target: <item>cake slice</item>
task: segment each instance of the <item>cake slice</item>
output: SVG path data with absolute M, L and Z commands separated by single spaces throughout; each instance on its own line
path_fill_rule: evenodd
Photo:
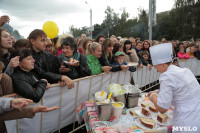
M 136 112 L 132 110 L 130 110 L 130 114 L 133 116 L 138 116 Z
M 147 102 L 143 102 L 142 101 L 141 106 L 145 108 L 146 107 L 150 104 Z
M 158 111 L 154 105 L 150 105 L 149 108 L 150 111 L 157 113 Z
M 161 123 L 163 123 L 166 122 L 168 119 L 168 115 L 164 114 L 160 114 L 157 116 L 157 120 Z
M 146 118 L 140 117 L 140 121 L 142 125 L 151 129 L 153 129 L 156 125 L 155 121 L 149 118 Z
M 148 109 L 144 108 L 142 108 L 142 112 L 141 110 L 142 114 L 144 114 L 145 116 L 149 116 L 150 115 L 150 111 Z

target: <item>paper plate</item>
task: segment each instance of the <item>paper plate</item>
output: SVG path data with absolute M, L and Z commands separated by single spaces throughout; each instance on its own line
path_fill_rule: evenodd
M 138 63 L 134 62 L 127 62 L 127 65 L 130 66 L 138 66 Z
M 156 124 L 154 128 L 152 128 L 152 129 L 147 127 L 141 124 L 143 123 L 140 122 L 140 118 L 137 118 L 136 120 L 135 118 L 135 122 L 137 126 L 143 129 L 150 130 L 155 130 L 157 127 L 158 129 L 158 127 L 157 123 L 154 124 Z
M 76 62 L 72 63 L 67 61 L 65 61 L 63 60 L 64 63 L 69 64 L 74 64 L 78 62 Z
M 133 108 L 130 108 L 126 110 L 126 114 L 136 118 L 136 117 L 140 117 L 139 116 L 135 111 L 136 109 L 135 108 L 137 108 L 137 107 Z M 133 116 L 130 112 L 130 111 L 134 111 L 135 112 L 137 116 Z

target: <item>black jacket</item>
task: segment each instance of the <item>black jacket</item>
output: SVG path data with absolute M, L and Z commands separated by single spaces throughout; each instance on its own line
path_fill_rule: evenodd
M 99 61 L 102 67 L 103 66 L 111 66 L 112 68 L 113 69 L 109 70 L 113 72 L 120 71 L 122 70 L 120 65 L 118 65 L 114 66 L 110 64 L 112 61 L 112 60 L 109 56 L 107 60 L 104 54 L 101 54 L 101 58 L 100 56 Z
M 195 58 L 196 56 L 199 61 L 200 59 L 200 50 L 196 50 L 198 51 L 195 51 L 194 56 L 195 54 Z
M 38 75 L 38 78 L 41 79 L 43 78 L 48 80 L 49 83 L 56 83 L 61 80 L 62 75 L 58 74 L 56 74 L 58 70 L 56 70 L 57 57 L 47 52 L 43 51 L 36 53 L 33 49 L 32 47 L 31 49 L 32 55 L 35 61 L 34 65 L 34 69 L 31 71 Z
M 91 74 L 91 70 L 90 70 L 86 61 L 86 57 L 84 55 L 80 54 L 79 62 L 79 66 L 78 67 L 68 66 L 70 65 L 65 65 L 66 67 L 70 69 L 74 69 L 77 73 L 79 75 L 76 75 L 76 77 L 81 78 L 81 77 L 90 76 Z M 58 56 L 59 68 L 56 69 L 58 70 L 60 68 L 63 60 L 61 56 L 61 55 Z M 66 74 L 69 78 L 74 79 L 71 77 L 69 77 L 71 76 L 67 74 L 69 73 L 65 73 L 65 76 Z
M 32 100 L 37 103 L 37 102 L 41 101 L 40 100 L 43 96 L 46 89 L 47 82 L 46 82 L 42 80 L 38 80 L 36 76 L 31 72 L 27 72 L 23 71 L 18 68 L 15 68 L 14 72 L 11 77 L 13 82 L 14 92 L 25 98 L 31 99 Z

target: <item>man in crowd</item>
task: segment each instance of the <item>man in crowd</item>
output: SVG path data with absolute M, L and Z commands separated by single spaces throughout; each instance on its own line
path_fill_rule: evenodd
M 46 33 L 42 30 L 38 29 L 34 29 L 30 34 L 28 38 L 30 42 L 32 55 L 35 61 L 34 66 L 33 72 L 37 74 L 38 74 L 39 77 L 37 77 L 41 79 L 43 78 L 48 80 L 48 82 L 52 83 L 56 83 L 61 81 L 62 84 L 60 85 L 65 85 L 65 83 L 68 87 L 70 89 L 74 87 L 74 81 L 72 80 L 68 77 L 63 75 L 57 74 L 58 68 L 56 67 L 57 61 L 57 57 L 56 57 L 49 53 L 45 52 L 46 47 L 47 43 L 47 37 Z

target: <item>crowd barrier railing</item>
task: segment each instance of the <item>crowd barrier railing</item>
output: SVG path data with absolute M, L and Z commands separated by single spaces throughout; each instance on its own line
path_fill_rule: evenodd
M 107 89 L 105 87 L 111 83 L 125 84 L 130 83 L 131 76 L 134 80 L 135 84 L 137 84 L 139 88 L 144 87 L 146 88 L 142 91 L 145 91 L 159 84 L 158 82 L 159 74 L 153 66 L 150 71 L 149 68 L 144 66 L 144 67 L 134 72 L 126 71 L 115 72 L 111 72 L 108 74 L 102 74 L 91 76 L 86 77 L 75 80 L 75 85 L 73 89 L 69 89 L 66 87 L 62 87 L 58 84 L 53 84 L 50 89 L 45 92 L 44 96 L 40 102 L 34 105 L 30 105 L 31 107 L 39 105 L 44 105 L 49 107 L 57 105 L 59 109 L 46 113 L 37 113 L 33 119 L 26 118 L 18 120 L 6 121 L 6 126 L 9 133 L 25 133 L 29 132 L 40 133 L 49 133 L 54 132 L 58 130 L 60 133 L 60 129 L 70 124 L 74 123 L 73 129 L 71 133 L 85 125 L 82 125 L 78 128 L 75 129 L 75 123 L 78 119 L 78 115 L 75 110 L 78 105 L 85 101 L 90 100 L 93 94 L 98 91 Z M 189 68 L 193 72 L 195 76 L 200 76 L 200 61 L 195 58 L 193 59 L 183 60 L 179 60 L 180 67 L 184 67 Z

